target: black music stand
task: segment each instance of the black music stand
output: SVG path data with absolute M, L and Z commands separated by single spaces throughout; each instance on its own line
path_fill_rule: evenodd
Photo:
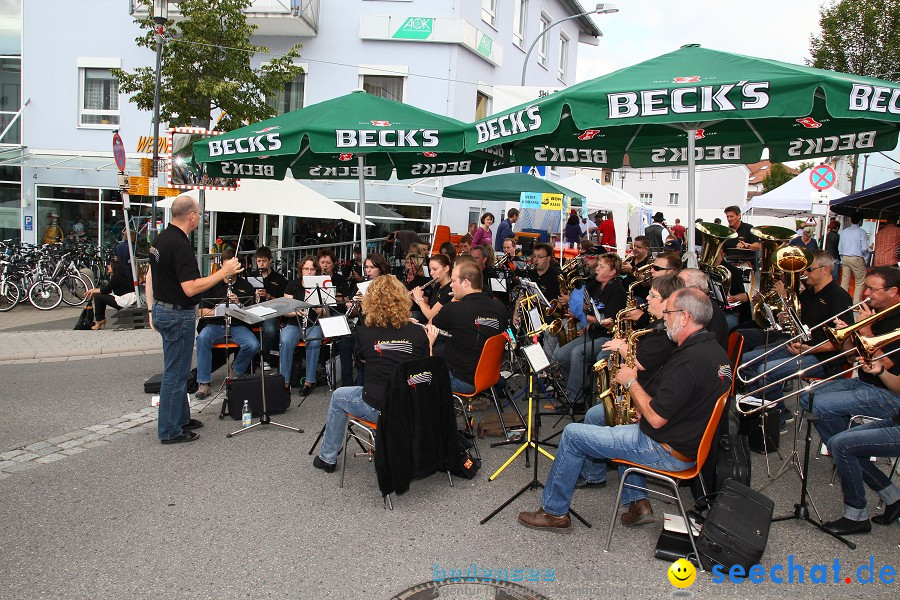
M 276 298 L 265 302 L 256 304 L 246 309 L 238 307 L 229 307 L 225 309 L 226 315 L 237 318 L 252 325 L 302 309 L 312 307 L 309 303 L 287 298 Z M 304 429 L 291 427 L 271 420 L 267 410 L 265 390 L 265 369 L 261 369 L 260 373 L 261 391 L 261 412 L 259 421 L 248 426 L 227 434 L 227 438 L 263 425 L 273 425 L 303 434 Z M 262 341 L 262 330 L 260 330 L 260 344 Z

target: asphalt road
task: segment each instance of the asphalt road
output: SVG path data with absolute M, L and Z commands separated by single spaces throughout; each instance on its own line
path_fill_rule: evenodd
M 617 527 L 611 554 L 602 552 L 615 487 L 576 491 L 573 507 L 594 525 L 592 529 L 576 524 L 570 536 L 533 531 L 517 525 L 516 513 L 539 507 L 539 491 L 529 491 L 485 526 L 477 522 L 528 482 L 532 473 L 520 458 L 493 483 L 486 479 L 510 454 L 510 448 L 491 449 L 481 443 L 486 465 L 473 481 L 455 480 L 452 489 L 440 474 L 414 483 L 409 493 L 396 499 L 394 512 L 384 511 L 371 464 L 361 458 L 350 460 L 345 488 L 338 488 L 339 473 L 328 475 L 313 468 L 307 452 L 323 422 L 329 394 L 319 387 L 299 410 L 295 407 L 275 420 L 307 429 L 303 435 L 272 427 L 225 439 L 239 424 L 216 419 L 218 401 L 203 413 L 202 438 L 191 444 L 162 447 L 155 438 L 155 421 L 107 438 L 107 442 L 66 458 L 0 477 L 0 598 L 388 598 L 443 571 L 478 569 L 553 569 L 554 581 L 521 582 L 550 598 L 664 598 L 674 590 L 665 575 L 669 564 L 652 558 L 659 523 L 632 530 Z M 143 378 L 160 370 L 161 355 L 0 366 L 0 453 L 143 409 L 150 401 L 142 392 Z M 803 522 L 774 523 L 762 564 L 788 563 L 832 565 L 837 557 L 850 576 L 872 556 L 875 566 L 900 563 L 897 526 L 876 528 L 872 535 L 854 536 L 860 547 L 851 551 Z M 697 598 L 897 598 L 895 584 L 810 583 L 808 570 L 804 584 L 713 583 L 709 575 L 700 575 L 691 590 Z M 839 488 L 829 486 L 830 460 L 812 460 L 811 491 L 824 519 L 835 519 L 841 512 Z M 765 491 L 776 501 L 776 515 L 791 511 L 799 493 L 799 478 L 791 471 Z M 766 481 L 764 458 L 754 454 L 754 488 Z M 538 476 L 543 482 L 549 465 L 542 458 Z M 655 500 L 657 515 L 674 510 Z M 773 454 L 773 472 L 781 464 Z

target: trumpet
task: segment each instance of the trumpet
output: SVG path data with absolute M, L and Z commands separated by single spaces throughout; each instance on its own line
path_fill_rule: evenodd
M 857 344 L 855 340 L 859 335 L 857 331 L 891 314 L 900 308 L 900 302 L 882 311 L 851 325 L 841 328 L 824 328 L 828 340 L 810 348 L 797 356 L 798 359 L 813 352 L 824 344 L 831 343 L 840 348 L 846 340 L 853 339 L 855 343 L 852 347 L 837 354 L 800 370 L 792 374 L 758 388 L 753 393 L 757 393 L 782 384 L 787 380 L 801 377 L 805 373 L 853 354 L 860 354 L 868 363 L 877 350 L 895 340 L 894 334 L 900 335 L 896 330 L 890 334 L 868 337 Z M 780 365 L 767 370 L 748 380 L 740 379 L 746 383 L 751 383 L 773 372 Z M 756 362 L 762 355 L 754 360 L 739 366 L 738 373 L 750 363 Z M 849 369 L 842 371 L 840 375 L 853 371 L 857 366 L 853 366 Z M 837 375 L 819 381 L 821 382 L 829 381 L 835 379 Z M 808 386 L 803 391 L 807 391 L 813 387 Z M 790 342 L 785 342 L 778 347 L 782 347 Z M 893 351 L 885 355 L 893 354 Z
M 745 384 L 750 384 L 760 379 L 770 372 L 771 370 L 747 379 L 741 376 L 741 372 L 751 366 L 758 363 L 777 351 L 791 344 L 800 340 L 806 341 L 811 337 L 811 333 L 819 328 L 826 327 L 825 333 L 828 335 L 828 324 L 837 318 L 851 311 L 857 311 L 863 305 L 869 302 L 869 298 L 865 298 L 860 302 L 826 319 L 812 327 L 808 327 L 804 326 L 800 332 L 762 354 L 738 366 L 736 375 L 741 382 Z M 838 334 L 843 336 L 838 344 L 832 339 L 818 344 L 803 353 L 806 354 L 813 352 L 825 344 L 831 342 L 841 347 L 846 336 L 842 334 Z M 838 330 L 831 328 L 833 333 L 837 334 Z M 876 313 L 880 315 L 884 313 Z

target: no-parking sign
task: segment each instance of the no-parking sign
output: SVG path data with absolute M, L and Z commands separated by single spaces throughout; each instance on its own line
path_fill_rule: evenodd
M 809 176 L 810 183 L 816 190 L 821 191 L 832 187 L 836 181 L 836 172 L 831 166 L 825 165 L 819 165 L 811 169 Z

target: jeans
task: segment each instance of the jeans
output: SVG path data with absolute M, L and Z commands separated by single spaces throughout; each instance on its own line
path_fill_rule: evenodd
M 864 415 L 876 418 L 887 418 L 893 415 L 898 405 L 898 396 L 885 388 L 881 388 L 861 381 L 857 378 L 851 379 L 840 379 L 823 384 L 814 390 L 812 412 L 820 417 L 814 424 L 823 442 L 827 444 L 833 436 L 847 429 L 850 417 L 854 415 Z M 809 395 L 805 393 L 799 396 L 800 406 L 809 411 Z
M 187 393 L 187 384 L 190 373 L 194 343 L 196 310 L 192 309 L 184 310 L 167 309 L 158 303 L 153 306 L 152 316 L 155 329 L 162 336 L 164 367 L 160 390 L 160 400 L 158 418 L 158 439 L 163 440 L 175 438 L 183 433 L 182 426 L 190 421 L 190 409 Z
M 461 380 L 456 377 L 450 372 L 450 378 L 451 390 L 454 392 L 466 394 L 470 394 L 474 393 L 476 388 L 473 383 L 469 383 Z
M 800 357 L 791 354 L 786 347 L 773 352 L 750 367 L 749 373 L 745 372 L 745 376 L 751 373 L 756 377 L 767 370 L 771 371 L 765 377 L 747 385 L 748 392 L 754 393 L 764 385 L 769 385 L 785 377 L 795 374 L 801 369 L 817 365 L 819 361 L 813 354 Z M 779 399 L 784 396 L 783 385 L 775 385 L 754 395 L 768 400 Z M 742 361 L 746 362 L 761 355 L 766 351 L 764 346 L 743 354 Z M 825 374 L 821 367 L 815 367 L 805 373 L 804 377 L 821 377 Z
M 758 328 L 739 328 L 735 331 L 743 336 L 744 340 L 744 355 L 746 356 L 749 351 L 758 348 L 762 348 L 768 340 L 769 347 L 773 347 L 778 344 L 788 339 L 788 337 L 780 333 L 771 333 L 767 334 L 766 330 Z
M 737 312 L 726 312 L 725 314 L 726 322 L 730 331 L 734 329 L 739 324 L 740 320 L 739 316 Z
M 833 436 L 828 444 L 837 471 L 840 476 L 844 500 L 844 518 L 856 521 L 863 521 L 869 518 L 866 506 L 866 498 L 864 484 L 876 491 L 883 501 L 888 505 L 900 500 L 900 486 L 894 484 L 874 463 L 869 460 L 869 456 L 884 457 L 895 457 L 900 455 L 900 426 L 891 419 L 882 419 L 840 432 Z
M 280 361 L 279 371 L 285 378 L 286 383 L 290 381 L 294 351 L 301 336 L 301 330 L 297 325 L 289 324 L 282 329 L 279 351 Z M 318 324 L 306 330 L 306 372 L 304 382 L 309 383 L 315 383 L 318 362 L 322 344 L 322 330 Z
M 207 324 L 197 336 L 197 380 L 199 384 L 209 384 L 212 380 L 212 355 L 213 345 L 225 343 L 225 326 L 216 324 Z M 233 371 L 239 376 L 246 373 L 253 358 L 259 350 L 260 345 L 256 335 L 249 328 L 242 326 L 231 326 L 230 333 L 232 341 L 238 344 L 239 350 L 233 364 Z
M 104 294 L 98 294 L 93 296 L 94 316 L 95 321 L 101 321 L 106 319 L 106 307 L 108 306 L 114 308 L 117 312 L 121 307 L 116 302 L 114 297 L 112 295 Z
M 605 414 L 601 404 L 590 409 L 585 417 L 585 422 L 569 424 L 565 428 L 542 495 L 542 507 L 549 514 L 559 516 L 567 514 L 579 475 L 592 482 L 606 481 L 607 472 L 607 460 L 615 458 L 627 460 L 656 469 L 676 471 L 685 470 L 694 466 L 694 462 L 687 463 L 676 459 L 659 444 L 640 431 L 639 424 L 621 425 L 614 427 L 603 426 Z M 648 497 L 645 491 L 624 487 L 622 498 L 623 507 Z M 646 487 L 646 477 L 631 474 L 627 483 Z M 620 478 L 626 467 L 619 466 Z
M 321 460 L 329 464 L 336 464 L 337 457 L 346 434 L 347 422 L 347 414 L 369 421 L 377 422 L 380 412 L 363 401 L 363 386 L 350 386 L 348 387 L 340 387 L 333 392 L 326 418 L 326 425 L 320 448 L 319 456 Z
M 262 360 L 269 364 L 272 364 L 271 350 L 274 348 L 279 335 L 279 318 L 272 318 L 261 322 L 260 324 L 262 332 Z
M 558 348 L 552 357 L 559 363 L 566 381 L 566 390 L 568 398 L 571 402 L 586 401 L 586 398 L 580 396 L 584 383 L 584 370 L 587 357 L 595 358 L 598 354 L 608 355 L 608 351 L 602 351 L 602 345 L 611 338 L 585 339 L 584 335 Z

